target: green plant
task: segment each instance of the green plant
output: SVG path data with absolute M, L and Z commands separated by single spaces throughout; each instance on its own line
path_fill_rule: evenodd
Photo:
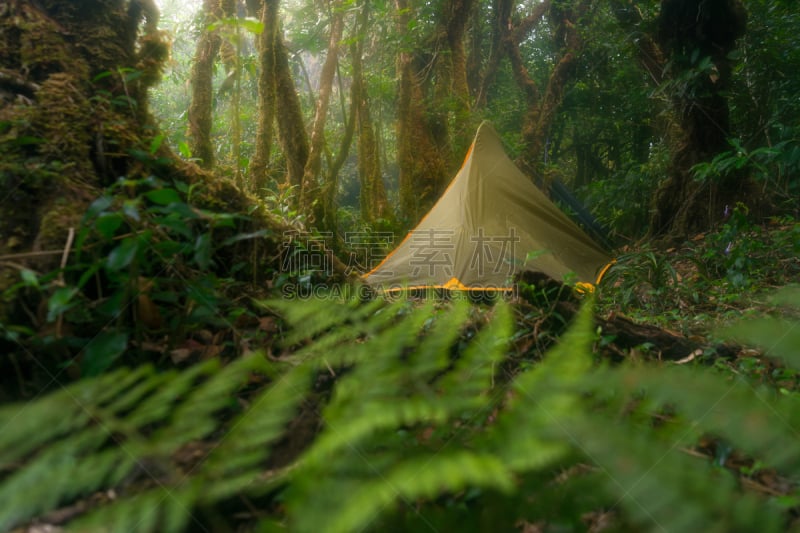
M 666 254 L 647 248 L 638 251 L 622 254 L 617 257 L 603 278 L 602 285 L 606 298 L 624 307 L 636 305 L 652 310 L 661 311 L 669 308 L 672 301 L 669 294 L 674 292 L 678 283 L 677 273 Z
M 465 303 L 349 302 L 317 301 L 265 303 L 283 316 L 289 332 L 283 345 L 297 348 L 274 364 L 254 355 L 222 368 L 212 361 L 180 372 L 156 373 L 150 368 L 122 370 L 83 381 L 31 403 L 0 408 L 0 465 L 2 469 L 0 524 L 10 528 L 96 491 L 116 490 L 115 501 L 94 507 L 69 525 L 77 530 L 182 531 L 237 494 L 261 509 L 261 528 L 288 527 L 294 531 L 408 530 L 422 527 L 508 530 L 525 523 L 584 529 L 593 514 L 602 511 L 620 529 L 783 530 L 786 518 L 779 500 L 742 491 L 734 480 L 739 471 L 723 448 L 753 457 L 741 474 L 754 477 L 762 469 L 774 469 L 796 481 L 800 462 L 793 425 L 799 421 L 794 398 L 755 388 L 746 380 L 729 380 L 701 366 L 597 366 L 592 360 L 591 304 L 585 305 L 570 330 L 540 363 L 509 366 L 506 341 L 512 333 L 509 309 L 502 303 L 481 312 Z M 785 336 L 777 354 L 794 368 L 800 368 L 800 346 L 790 334 L 797 324 L 769 322 L 738 333 L 741 338 Z M 274 455 L 280 442 L 310 423 L 315 429 L 289 451 Z M 192 449 L 203 450 L 183 468 L 174 465 Z
M 698 255 L 697 263 L 706 277 L 713 279 L 723 278 L 733 287 L 737 289 L 750 288 L 766 280 L 778 283 L 784 283 L 783 279 L 792 279 L 796 276 L 797 266 L 795 259 L 800 249 L 800 225 L 790 219 L 785 219 L 775 228 L 769 231 L 763 227 L 751 222 L 748 208 L 741 203 L 730 209 L 729 218 L 718 231 L 711 233 L 707 236 L 707 247 Z
M 171 182 L 151 176 L 143 179 L 120 179 L 91 204 L 68 247 L 62 269 L 40 274 L 20 269 L 20 281 L 4 291 L 3 297 L 10 299 L 23 290 L 34 309 L 26 314 L 35 317 L 35 323 L 3 324 L 0 334 L 24 352 L 44 353 L 42 362 L 62 370 L 71 366 L 70 375 L 98 375 L 115 365 L 141 363 L 145 352 L 160 351 L 162 355 L 177 348 L 194 332 L 210 327 L 230 325 L 243 310 L 224 295 L 223 284 L 230 290 L 236 285 L 232 280 L 220 280 L 214 273 L 219 251 L 242 240 L 265 237 L 266 231 L 244 234 L 235 232 L 237 225 L 243 218 L 196 208 L 189 203 L 196 188 L 180 182 Z M 162 138 L 155 138 L 147 151 L 136 151 L 136 157 L 157 169 L 161 163 L 155 156 Z M 178 347 L 157 340 L 165 331 L 170 331 Z M 240 267 L 230 264 L 232 274 Z M 42 302 L 36 315 L 36 302 Z

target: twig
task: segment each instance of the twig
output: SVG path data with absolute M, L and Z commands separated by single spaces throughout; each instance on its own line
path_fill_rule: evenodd
M 31 252 L 8 254 L 0 256 L 0 261 L 12 259 L 21 259 L 33 257 L 47 256 L 54 255 L 58 255 L 63 254 L 63 250 L 52 250 L 48 251 L 43 251 Z
M 703 350 L 702 350 L 698 348 L 691 353 L 687 356 L 683 358 L 676 361 L 675 360 L 675 364 L 685 364 L 692 361 L 697 357 L 703 354 Z
M 18 270 L 26 270 L 27 268 L 26 266 L 18 263 L 9 261 L 5 261 L 0 258 L 0 265 L 17 269 Z
M 63 270 L 66 266 L 66 265 L 70 252 L 74 240 L 75 232 L 74 227 L 70 227 L 68 233 L 67 242 L 65 248 L 63 252 L 62 259 L 60 266 L 62 270 L 60 275 L 60 279 L 63 284 Z

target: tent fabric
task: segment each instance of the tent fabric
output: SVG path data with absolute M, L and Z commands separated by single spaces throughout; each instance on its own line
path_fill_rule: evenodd
M 424 218 L 384 260 L 364 277 L 367 283 L 382 291 L 410 289 L 509 290 L 515 273 L 525 270 L 539 271 L 557 280 L 592 283 L 603 266 L 609 263 L 610 257 L 521 172 L 506 155 L 499 136 L 485 121 L 479 128 L 462 166 L 444 193 Z

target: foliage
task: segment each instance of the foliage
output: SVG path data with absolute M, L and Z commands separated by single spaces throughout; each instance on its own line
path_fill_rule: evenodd
M 235 289 L 234 276 L 254 267 L 243 263 L 227 265 L 227 278 L 219 278 L 220 254 L 244 242 L 270 236 L 267 230 L 246 233 L 237 231 L 247 217 L 220 213 L 196 207 L 194 197 L 203 194 L 198 188 L 179 181 L 167 181 L 151 175 L 142 179 L 121 178 L 92 203 L 75 235 L 73 258 L 61 269 L 41 275 L 29 269 L 21 269 L 19 281 L 4 291 L 3 297 L 10 300 L 21 295 L 30 302 L 40 302 L 41 311 L 34 324 L 3 324 L 0 336 L 14 345 L 10 353 L 43 353 L 44 375 L 54 366 L 74 377 L 98 375 L 116 365 L 146 363 L 155 354 L 171 354 L 175 361 L 184 360 L 183 350 L 197 342 L 190 340 L 197 334 L 211 336 L 210 330 L 230 326 L 248 312 L 245 306 L 235 304 L 226 292 Z M 144 164 L 165 175 L 169 174 L 163 162 L 147 151 L 136 154 Z M 213 342 L 211 352 L 219 354 L 225 348 L 235 348 L 226 334 L 226 341 Z M 151 150 L 155 152 L 161 139 L 154 139 Z M 166 332 L 170 333 L 169 342 L 158 340 Z
M 635 250 L 619 254 L 603 278 L 601 286 L 603 308 L 607 311 L 629 313 L 642 320 L 661 324 L 671 329 L 680 329 L 706 334 L 716 320 L 728 322 L 733 318 L 739 318 L 742 312 L 762 313 L 765 287 L 782 286 L 795 280 L 800 272 L 800 223 L 790 217 L 773 218 L 759 224 L 743 203 L 728 210 L 726 221 L 714 231 L 699 235 L 677 247 L 662 251 L 646 245 Z
M 479 306 L 464 301 L 339 299 L 336 286 L 305 301 L 250 301 L 294 282 L 316 288 L 312 273 L 283 271 L 263 281 L 281 253 L 306 259 L 310 242 L 277 251 L 272 230 L 246 230 L 257 208 L 280 220 L 280 226 L 306 231 L 290 186 L 258 191 L 261 201 L 222 212 L 223 185 L 198 207 L 196 187 L 177 179 L 165 147 L 170 143 L 190 160 L 184 134 L 193 23 L 183 4 L 172 2 L 167 14 L 175 23 L 172 70 L 150 96 L 167 133 L 131 140 L 125 123 L 95 117 L 85 109 L 147 110 L 126 93 L 144 71 L 126 67 L 101 72 L 91 102 L 74 113 L 79 138 L 85 165 L 92 168 L 91 150 L 120 147 L 114 158 L 130 157 L 129 170 L 92 203 L 57 269 L 44 273 L 8 254 L 0 258 L 15 280 L 2 294 L 27 321 L 0 324 L 6 382 L 19 382 L 19 395 L 3 387 L 3 399 L 37 395 L 28 402 L 0 406 L 0 530 L 36 523 L 65 525 L 76 531 L 171 531 L 252 528 L 290 531 L 589 529 L 642 530 L 779 531 L 793 527 L 800 505 L 797 438 L 800 353 L 797 288 L 774 303 L 763 302 L 763 287 L 784 284 L 800 275 L 800 224 L 791 216 L 760 219 L 744 205 L 733 205 L 722 227 L 668 252 L 646 246 L 619 256 L 599 293 L 601 308 L 708 333 L 708 322 L 747 318 L 713 335 L 756 346 L 724 359 L 708 347 L 690 363 L 625 362 L 612 367 L 597 356 L 609 335 L 592 324 L 593 302 L 588 300 L 569 329 L 560 313 L 566 294 L 520 283 L 521 302 Z M 624 238 L 645 232 L 651 196 L 669 168 L 669 118 L 654 111 L 653 100 L 692 90 L 714 71 L 707 58 L 691 51 L 688 73 L 653 91 L 636 61 L 633 41 L 652 28 L 621 32 L 608 4 L 598 5 L 578 25 L 586 46 L 577 59 L 545 149 L 546 170 L 583 190 L 598 216 Z M 731 149 L 694 168 L 696 179 L 711 182 L 741 171 L 755 178 L 772 204 L 786 213 L 796 209 L 800 156 L 798 149 L 798 15 L 787 0 L 749 1 L 751 18 L 728 94 L 732 113 Z M 447 2 L 423 2 L 405 29 L 397 27 L 392 2 L 343 2 L 350 26 L 358 9 L 372 9 L 365 34 L 344 33 L 364 43 L 365 81 L 389 190 L 396 188 L 396 53 L 415 49 L 423 66 L 446 53 L 425 48 Z M 81 178 L 82 168 L 62 156 L 63 147 L 16 120 L 1 120 L 0 145 L 0 185 L 24 205 L 64 171 Z M 255 137 L 256 51 L 247 38 L 234 40 L 239 80 L 230 96 L 229 72 L 216 71 L 215 129 L 222 174 L 245 167 L 252 147 L 228 132 L 241 119 L 242 140 Z M 299 90 L 306 91 L 303 114 L 312 117 L 316 74 L 329 18 L 318 2 L 294 2 L 282 14 Z M 526 107 L 508 61 L 499 64 L 485 107 L 472 112 L 493 120 L 513 152 L 520 153 Z M 560 49 L 546 18 L 520 45 L 521 62 L 543 88 Z M 354 211 L 341 208 L 338 223 L 354 263 L 369 263 L 373 236 L 402 233 L 387 220 L 367 227 Z M 487 67 L 493 5 L 478 1 L 467 34 L 471 75 Z M 345 130 L 351 59 L 343 56 L 326 134 L 330 142 Z M 0 99 L 22 110 L 44 93 L 25 78 L 2 72 Z M 453 124 L 454 99 L 433 95 L 442 109 L 426 106 L 426 121 L 450 116 L 444 146 L 464 124 Z M 238 16 L 218 23 L 219 30 L 241 29 L 258 32 L 260 24 Z M 66 83 L 48 97 L 60 105 L 78 95 L 78 83 Z M 357 184 L 356 165 L 348 161 L 339 187 Z M 524 20 L 534 3 L 514 4 L 512 24 Z M 286 157 L 277 149 L 271 172 L 279 177 Z M 426 91 L 436 84 L 436 69 L 425 67 Z M 638 3 L 651 20 L 658 2 Z M 96 119 L 103 127 L 96 141 L 87 125 Z M 37 180 L 17 179 L 35 167 Z M 348 231 L 368 239 L 347 243 Z M 268 240 L 268 258 L 255 245 Z M 46 151 L 49 157 L 16 157 Z
M 657 251 L 645 247 L 640 250 L 619 255 L 603 278 L 604 285 L 614 286 L 619 297 L 614 303 L 622 307 L 636 305 L 656 311 L 662 311 L 672 303 L 667 299 L 668 291 L 675 291 L 678 280 L 676 270 L 670 263 L 669 259 Z
M 733 476 L 775 468 L 795 487 L 799 457 L 793 426 L 797 421 L 796 399 L 718 375 L 710 367 L 595 365 L 590 352 L 596 338 L 591 322 L 592 304 L 587 302 L 569 331 L 541 362 L 508 360 L 508 340 L 512 332 L 508 306 L 502 302 L 484 312 L 464 302 L 414 304 L 408 301 L 314 301 L 265 301 L 286 319 L 285 347 L 295 349 L 273 364 L 254 354 L 221 368 L 211 361 L 180 372 L 155 373 L 151 367 L 117 371 L 83 381 L 25 405 L 6 406 L 1 411 L 0 463 L 4 472 L 0 490 L 8 504 L 0 512 L 0 524 L 10 528 L 96 492 L 115 489 L 113 501 L 94 507 L 69 525 L 77 530 L 182 531 L 237 493 L 262 508 L 261 527 L 288 527 L 294 531 L 406 530 L 427 524 L 438 529 L 508 529 L 535 522 L 553 527 L 584 528 L 600 510 L 621 529 L 635 528 L 781 531 L 786 525 L 782 510 L 798 504 L 796 491 L 781 500 L 739 489 Z M 735 332 L 740 340 L 769 343 L 786 366 L 800 370 L 794 323 L 769 320 Z M 319 428 L 286 463 L 270 454 L 304 415 Z M 192 449 L 201 450 L 183 468 L 174 465 Z M 733 462 L 731 447 L 753 460 Z M 233 393 L 248 400 L 232 402 Z
M 778 219 L 772 222 L 780 228 L 772 231 L 752 223 L 746 206 L 739 204 L 731 209 L 729 218 L 718 231 L 709 236 L 709 245 L 705 252 L 699 255 L 699 264 L 704 274 L 711 277 L 725 277 L 733 287 L 739 289 L 749 287 L 758 282 L 762 283 L 771 279 L 778 283 L 783 283 L 784 273 L 769 271 L 784 262 L 791 270 L 791 263 L 800 251 L 800 224 L 790 219 L 784 219 L 784 225 Z

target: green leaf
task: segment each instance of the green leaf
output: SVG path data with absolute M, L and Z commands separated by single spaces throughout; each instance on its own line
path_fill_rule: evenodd
M 195 245 L 195 251 L 194 258 L 199 267 L 203 269 L 207 269 L 211 263 L 212 250 L 211 243 L 211 237 L 209 233 L 205 233 L 197 237 Z
M 101 80 L 112 75 L 112 71 L 105 71 L 98 74 L 94 77 L 92 78 L 92 82 L 96 82 Z
M 46 140 L 38 137 L 28 136 L 20 136 L 11 140 L 10 142 L 15 145 L 20 146 L 26 146 L 31 145 L 42 144 L 46 142 Z
M 223 241 L 222 246 L 227 246 L 243 240 L 247 240 L 265 237 L 271 233 L 267 230 L 260 230 L 255 232 L 249 233 L 244 233 L 238 234 Z
M 21 269 L 20 274 L 21 278 L 25 286 L 39 288 L 39 284 L 37 276 L 34 272 L 28 269 Z
M 264 24 L 257 20 L 253 18 L 245 18 L 239 20 L 239 25 L 249 32 L 256 35 L 260 35 L 264 29 Z
M 188 239 L 192 238 L 192 233 L 189 227 L 183 219 L 172 216 L 167 217 L 161 217 L 154 220 L 155 223 L 174 232 L 175 232 Z
M 122 216 L 118 213 L 102 213 L 97 219 L 95 223 L 95 227 L 100 234 L 106 239 L 110 239 L 114 236 L 116 232 L 121 226 L 123 222 Z
M 72 287 L 61 287 L 55 291 L 48 301 L 48 314 L 47 318 L 48 322 L 53 322 L 60 315 L 76 304 L 72 300 L 78 291 Z
M 109 255 L 106 262 L 106 269 L 113 271 L 117 271 L 129 266 L 136 256 L 139 248 L 139 241 L 134 237 L 129 237 L 122 240 L 122 241 Z
M 141 220 L 138 210 L 138 200 L 126 200 L 123 205 L 123 211 L 127 217 L 137 222 Z
M 86 347 L 83 352 L 82 369 L 83 376 L 96 376 L 101 374 L 107 370 L 126 350 L 128 341 L 128 334 L 124 332 L 109 331 L 105 331 L 96 336 Z
M 174 203 L 178 203 L 182 201 L 181 197 L 176 190 L 169 188 L 165 188 L 149 191 L 144 195 L 147 199 L 154 203 L 165 206 Z
M 114 204 L 114 198 L 110 196 L 102 196 L 94 201 L 89 207 L 86 211 L 86 217 L 89 218 L 96 216 L 100 214 Z
M 155 136 L 152 140 L 149 148 L 150 154 L 155 155 L 162 143 L 165 137 L 163 133 Z
M 181 156 L 187 159 L 191 158 L 192 157 L 192 153 L 188 143 L 182 141 L 178 145 L 178 149 Z

